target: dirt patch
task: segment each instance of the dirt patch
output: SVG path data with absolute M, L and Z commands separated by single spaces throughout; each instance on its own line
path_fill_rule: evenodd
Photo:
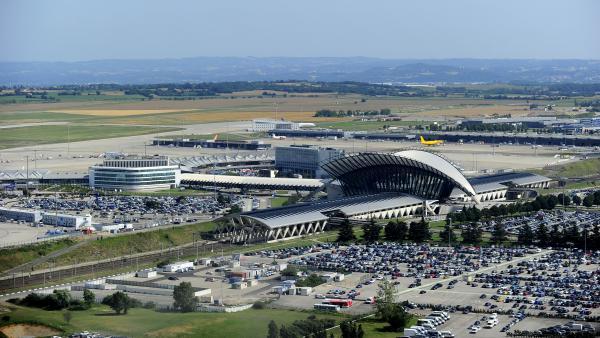
M 57 330 L 43 325 L 31 324 L 11 324 L 6 326 L 0 327 L 0 331 L 5 335 L 10 338 L 25 337 L 43 337 L 57 335 L 61 333 L 61 332 Z
M 146 333 L 147 338 L 148 337 L 164 337 L 179 336 L 191 333 L 193 329 L 193 325 L 178 325 L 180 326 L 176 326 L 164 328 L 156 331 Z

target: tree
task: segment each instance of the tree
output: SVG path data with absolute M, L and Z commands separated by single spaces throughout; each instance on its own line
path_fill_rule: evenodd
M 567 206 L 571 204 L 571 199 L 568 195 L 561 193 L 557 196 L 559 203 L 562 205 Z
M 581 205 L 582 201 L 581 197 L 577 196 L 579 195 L 574 195 L 572 199 L 574 204 L 578 205 L 577 206 Z
M 462 230 L 463 243 L 472 244 L 477 244 L 481 242 L 482 236 L 482 231 L 480 227 L 474 222 L 472 222 Z
M 440 239 L 444 244 L 450 242 L 450 243 L 455 242 L 457 241 L 457 237 L 452 228 L 450 225 L 446 225 L 443 231 L 440 232 Z
M 496 244 L 499 244 L 506 241 L 508 236 L 508 233 L 503 225 L 499 222 L 495 222 L 494 227 L 492 232 L 491 241 Z
M 89 307 L 91 307 L 95 302 L 95 295 L 92 291 L 88 289 L 84 289 L 83 296 L 85 304 Z
M 70 310 L 69 312 L 68 310 L 62 313 L 64 321 L 68 324 L 69 324 L 72 318 L 72 314 Z
M 408 238 L 413 241 L 418 243 L 423 242 L 431 238 L 431 234 L 429 228 L 428 223 L 423 220 L 419 222 L 411 222 L 408 231 Z
M 390 241 L 401 241 L 405 240 L 408 229 L 406 222 L 397 220 L 395 221 L 391 221 L 385 226 L 384 230 L 385 238 Z
M 272 320 L 271 320 L 268 325 L 268 333 L 267 338 L 279 338 L 279 330 L 276 323 Z
M 342 338 L 363 338 L 364 336 L 364 332 L 362 328 L 362 325 L 357 325 L 357 323 L 349 320 L 346 320 L 341 323 L 340 324 L 340 329 L 342 334 Z
M 583 200 L 583 205 L 588 208 L 593 206 L 594 202 L 594 195 L 592 194 L 588 194 Z
M 549 244 L 554 247 L 559 247 L 564 245 L 565 244 L 561 242 L 562 239 L 562 235 L 560 231 L 559 226 L 558 224 L 553 224 L 552 230 L 551 231 L 549 235 Z
M 356 240 L 356 237 L 353 229 L 348 218 L 345 218 L 340 226 L 340 228 L 338 232 L 338 236 L 337 241 L 340 242 L 347 242 Z
M 122 311 L 126 315 L 128 311 L 132 304 L 132 301 L 129 296 L 122 292 L 118 291 L 111 295 L 106 296 L 103 300 L 102 303 L 112 308 L 117 314 L 121 314 Z
M 71 302 L 71 296 L 69 292 L 65 290 L 54 290 L 52 294 L 48 296 L 48 304 L 50 309 L 53 309 L 58 310 L 68 308 Z
M 517 241 L 519 244 L 526 245 L 530 245 L 533 243 L 534 235 L 533 231 L 528 223 L 526 223 L 520 227 L 518 231 L 518 236 Z
M 298 336 L 292 329 L 282 325 L 280 329 L 280 338 L 297 338 Z
M 549 244 L 550 240 L 547 227 L 546 227 L 545 223 L 540 223 L 537 228 L 536 231 L 535 236 L 538 242 L 539 247 L 540 246 L 546 246 Z
M 378 288 L 376 307 L 377 315 L 383 320 L 390 324 L 391 328 L 396 331 L 404 327 L 410 318 L 410 315 L 406 313 L 403 306 L 402 306 L 396 302 L 396 291 L 394 286 L 388 280 L 384 280 L 378 284 Z
M 380 224 L 376 223 L 374 219 L 370 219 L 372 220 L 367 224 L 362 225 L 363 233 L 363 239 L 367 242 L 375 242 L 379 240 L 381 229 L 382 228 Z
M 191 312 L 195 310 L 199 301 L 198 297 L 194 296 L 194 290 L 192 287 L 190 282 L 180 282 L 179 286 L 175 286 L 173 291 L 174 305 L 173 303 L 174 308 L 183 312 Z

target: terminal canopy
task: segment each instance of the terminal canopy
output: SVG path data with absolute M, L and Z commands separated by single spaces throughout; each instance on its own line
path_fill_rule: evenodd
M 443 200 L 447 199 L 454 188 L 458 188 L 470 196 L 475 196 L 476 192 L 468 181 L 456 167 L 440 156 L 430 152 L 415 150 L 407 150 L 391 154 L 373 153 L 363 153 L 344 157 L 333 160 L 324 164 L 323 169 L 340 182 L 342 189 L 347 196 L 362 195 L 367 195 L 385 192 L 391 192 L 409 194 L 426 199 L 432 199 Z

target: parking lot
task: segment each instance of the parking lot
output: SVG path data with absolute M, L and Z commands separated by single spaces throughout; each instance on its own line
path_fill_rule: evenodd
M 537 230 L 539 226 L 543 224 L 546 228 L 549 231 L 555 228 L 562 230 L 564 224 L 576 225 L 581 232 L 584 228 L 590 229 L 595 225 L 600 224 L 600 216 L 599 212 L 581 210 L 577 211 L 568 211 L 557 209 L 538 212 L 530 215 L 509 217 L 496 220 L 484 221 L 482 227 L 484 231 L 492 232 L 496 223 L 500 222 L 509 234 L 517 235 L 520 228 L 527 224 L 533 231 Z
M 225 210 L 233 205 L 241 206 L 244 199 L 252 199 L 253 205 L 258 206 L 259 201 L 251 197 L 236 195 L 224 195 L 216 199 L 211 194 L 206 196 L 188 196 L 182 197 L 160 196 L 102 196 L 59 198 L 48 197 L 38 198 L 6 198 L 0 201 L 0 205 L 33 210 L 39 210 L 76 215 L 92 215 L 94 224 L 106 224 L 131 223 L 135 229 L 149 228 L 164 225 L 191 223 L 209 219 L 215 215 L 223 214 Z

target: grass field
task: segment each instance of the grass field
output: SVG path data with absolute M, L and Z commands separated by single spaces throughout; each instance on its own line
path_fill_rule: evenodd
M 357 322 L 362 326 L 362 328 L 365 333 L 364 337 L 369 338 L 373 337 L 378 338 L 394 338 L 403 336 L 401 331 L 398 332 L 390 331 L 387 323 L 378 320 L 372 317 L 366 318 Z M 335 337 L 341 337 L 341 330 L 338 328 L 331 330 L 327 333 L 333 333 Z M 416 325 L 417 319 L 416 317 L 410 320 L 407 326 L 408 327 Z
M 574 162 L 562 165 L 554 166 L 539 171 L 540 174 L 545 175 L 550 177 L 561 178 L 561 177 L 568 178 L 579 178 L 592 176 L 596 176 L 600 175 L 600 158 L 595 158 L 593 159 L 581 160 Z
M 33 244 L 24 246 L 17 248 L 0 249 L 0 271 L 4 271 L 20 265 L 62 249 L 72 245 L 76 242 L 70 239 L 63 239 L 61 240 L 44 242 L 39 244 Z
M 46 144 L 82 141 L 148 134 L 152 133 L 173 131 L 180 130 L 177 128 L 163 128 L 148 126 L 127 126 L 105 125 L 42 125 L 38 126 L 33 126 L 9 128 L 0 129 L 0 149 Z
M 259 310 L 253 309 L 235 313 L 166 313 L 143 309 L 131 309 L 127 315 L 117 315 L 108 307 L 99 305 L 84 311 L 72 311 L 72 318 L 70 323 L 65 322 L 61 311 L 47 311 L 30 308 L 11 306 L 12 311 L 8 314 L 13 321 L 30 320 L 52 324 L 62 327 L 67 333 L 78 332 L 85 330 L 109 334 L 131 337 L 241 337 L 249 338 L 254 337 L 261 338 L 267 336 L 268 324 L 270 320 L 275 320 L 278 325 L 290 325 L 293 321 L 306 319 L 311 313 L 297 311 L 266 309 Z M 316 314 L 317 318 L 329 318 L 342 321 L 343 316 L 328 314 Z
M 89 242 L 71 251 L 64 255 L 59 256 L 56 260 L 57 266 L 91 261 L 112 258 L 135 253 L 164 249 L 192 242 L 194 238 L 194 233 L 210 231 L 214 228 L 215 224 L 211 222 L 206 222 L 170 228 L 151 231 L 138 232 L 116 236 L 107 237 L 97 240 Z

